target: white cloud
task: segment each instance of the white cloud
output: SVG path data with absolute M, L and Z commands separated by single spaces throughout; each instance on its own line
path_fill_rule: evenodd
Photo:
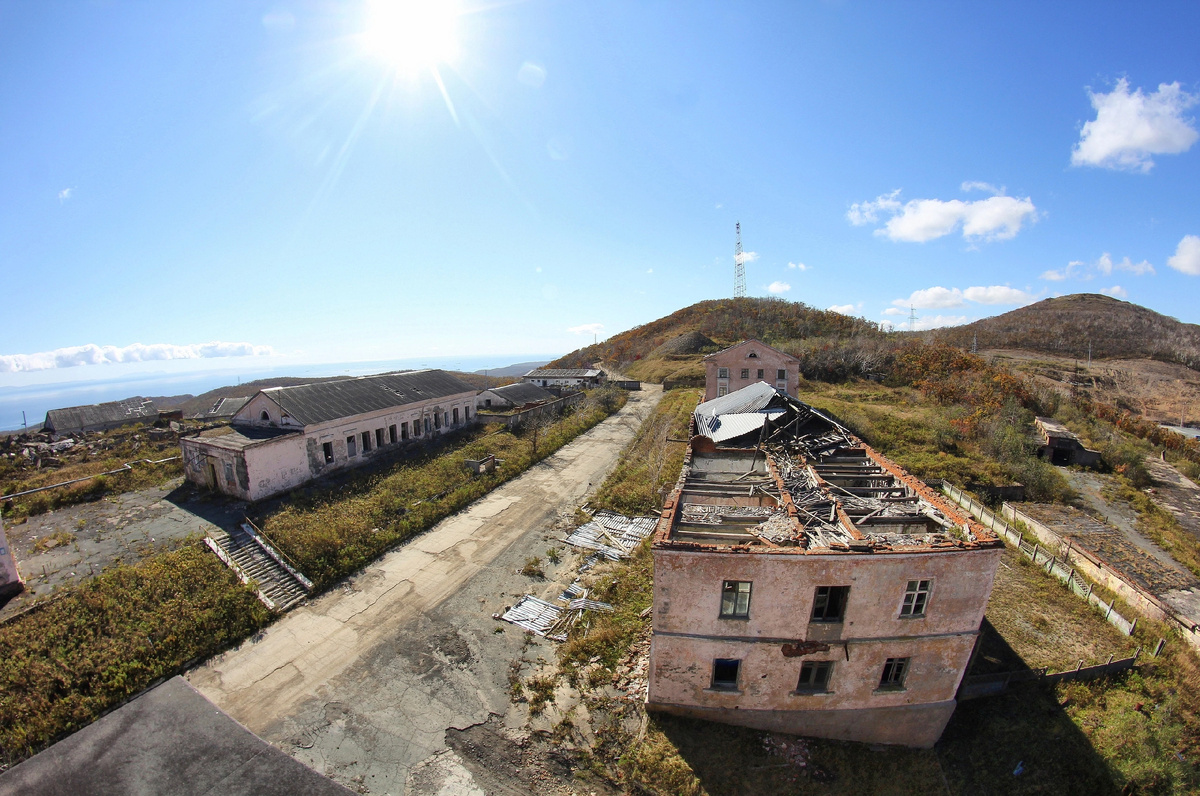
M 1075 260 L 1068 263 L 1066 267 L 1060 270 L 1047 270 L 1040 275 L 1041 279 L 1052 281 L 1062 281 L 1072 278 L 1085 281 L 1093 279 L 1097 275 L 1109 276 L 1115 271 L 1127 272 L 1135 276 L 1156 275 L 1156 270 L 1152 264 L 1145 260 L 1135 263 L 1128 257 L 1124 257 L 1121 261 L 1114 262 L 1110 254 L 1106 251 L 1095 261 L 1091 263 Z
M 590 323 L 567 328 L 566 331 L 573 334 L 590 335 L 598 335 L 604 328 L 604 324 L 600 323 Z
M 959 288 L 947 289 L 940 286 L 936 286 L 931 288 L 914 291 L 908 299 L 896 299 L 892 303 L 898 307 L 931 308 L 946 308 L 962 306 L 963 302 L 963 292 Z
M 753 251 L 745 251 L 741 253 L 739 260 L 735 255 L 735 262 L 739 262 L 743 264 L 753 262 L 759 260 L 759 255 Z
M 768 284 L 767 291 L 772 294 L 777 295 L 787 292 L 791 290 L 791 285 L 785 282 L 776 280 L 769 285 Z
M 1028 292 L 1007 286 L 988 286 L 986 287 L 970 287 L 963 291 L 963 295 L 968 301 L 989 305 L 1024 305 L 1034 301 L 1035 297 Z
M 1168 265 L 1172 268 L 1186 274 L 1200 277 L 1200 237 L 1193 235 L 1186 235 L 1178 244 L 1175 254 L 1168 259 Z
M 854 314 L 856 311 L 861 309 L 861 303 L 857 305 L 850 303 L 852 304 L 833 305 L 827 308 L 827 311 L 834 312 L 848 316 Z
M 1109 288 L 1101 288 L 1100 293 L 1116 298 L 1120 298 L 1122 299 L 1127 298 L 1128 294 L 1125 289 L 1118 285 L 1115 285 Z
M 886 316 L 900 316 L 906 314 L 904 310 L 898 307 L 889 307 L 884 310 L 882 314 Z
M 901 204 L 898 190 L 872 201 L 853 204 L 847 214 L 848 220 L 856 226 L 879 221 L 881 215 L 889 216 L 882 227 L 874 233 L 894 241 L 925 242 L 949 235 L 961 227 L 963 237 L 968 240 L 994 241 L 1012 238 L 1018 233 L 1026 220 L 1037 221 L 1037 211 L 1031 199 L 998 195 L 975 201 L 928 199 L 917 199 Z M 990 190 L 998 190 L 989 184 L 968 182 L 961 185 L 965 191 L 985 186 Z
M 1183 117 L 1183 112 L 1200 101 L 1200 97 L 1184 92 L 1178 83 L 1160 84 L 1156 92 L 1147 95 L 1139 88 L 1130 94 L 1128 80 L 1122 77 L 1109 94 L 1087 91 L 1098 117 L 1082 126 L 1080 142 L 1072 150 L 1071 165 L 1085 165 L 1148 173 L 1154 164 L 1151 155 L 1183 153 L 1187 151 L 1200 136 L 1193 125 L 1194 120 Z
M 651 269 L 647 269 L 646 273 L 649 274 L 653 274 L 654 272 L 653 268 L 649 268 Z
M 990 183 L 979 181 L 964 181 L 961 185 L 961 191 L 968 192 L 975 190 L 983 191 L 994 195 L 1003 195 L 1005 191 L 1004 187 L 998 188 Z
M 918 318 L 913 330 L 920 331 L 951 326 L 955 326 L 965 324 L 969 320 L 967 316 L 951 316 L 941 314 L 929 317 Z M 907 326 L 907 324 L 902 324 L 902 326 Z
M 786 266 L 790 269 L 795 269 L 804 272 L 810 269 L 812 267 L 800 262 L 788 262 Z
M 931 309 L 953 308 L 963 306 L 967 301 L 988 305 L 1025 305 L 1037 299 L 1030 292 L 1002 285 L 974 286 L 964 289 L 937 286 L 915 291 L 908 298 L 896 299 L 892 303 L 896 309 L 885 310 L 886 315 L 899 315 L 904 313 L 904 308 Z
M 546 72 L 545 68 L 538 64 L 526 60 L 519 69 L 517 75 L 518 82 L 533 88 L 539 88 L 544 84 L 546 77 Z
M 215 358 L 243 356 L 272 356 L 275 352 L 271 347 L 246 343 L 212 342 L 201 344 L 184 345 L 164 344 L 144 344 L 136 343 L 125 347 L 88 345 L 61 348 L 50 351 L 30 354 L 0 355 L 0 373 L 35 371 L 79 366 L 161 360 Z
M 882 195 L 871 201 L 852 204 L 850 209 L 847 213 L 847 218 L 854 226 L 860 226 L 869 223 L 876 223 L 879 212 L 888 213 L 894 213 L 900 209 L 901 205 L 898 199 L 901 190 L 897 189 L 890 193 Z
M 68 187 L 58 192 L 58 197 L 60 204 L 72 198 L 75 189 L 72 187 Z

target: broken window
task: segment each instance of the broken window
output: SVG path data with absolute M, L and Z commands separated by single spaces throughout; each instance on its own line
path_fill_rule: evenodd
M 464 421 L 469 421 L 470 419 L 470 408 L 468 407 L 464 407 Z
M 346 438 L 347 453 L 348 457 L 353 457 L 357 456 L 357 451 L 356 438 L 352 435 Z
M 400 425 L 401 440 L 403 441 L 408 439 L 409 433 L 408 422 L 402 422 Z
M 333 446 L 332 442 L 327 442 L 322 444 L 323 455 L 325 463 L 328 464 L 333 463 L 334 459 Z
M 371 442 L 371 435 L 369 431 L 365 431 L 361 433 L 362 452 L 365 453 L 372 451 Z
M 827 691 L 833 667 L 833 661 L 806 661 L 802 665 L 796 691 L 801 692 L 822 692 Z
M 900 613 L 901 617 L 919 617 L 924 616 L 930 590 L 931 580 L 909 580 L 907 585 Z
M 271 419 L 269 413 L 264 409 L 260 414 L 260 420 L 264 422 L 270 422 Z
M 448 412 L 443 412 L 442 416 L 443 420 L 443 426 L 449 426 L 450 424 L 449 418 L 450 416 Z
M 758 356 L 756 352 L 752 351 L 748 354 L 748 358 L 758 358 Z
M 430 418 L 426 417 L 427 418 L 423 418 L 424 430 L 425 435 L 431 433 L 431 423 Z
M 729 378 L 729 368 L 718 368 L 718 378 L 725 379 Z
M 816 588 L 812 617 L 813 622 L 839 623 L 843 621 L 845 608 L 850 586 L 822 586 Z
M 720 618 L 748 618 L 751 593 L 752 582 L 740 581 L 723 581 Z
M 485 407 L 491 407 L 492 403 L 492 399 L 488 398 L 489 399 L 485 399 Z
M 748 379 L 750 372 L 748 368 L 743 368 L 745 369 L 741 369 L 741 373 L 740 375 L 742 379 Z
M 902 658 L 888 658 L 884 665 L 879 685 L 879 689 L 903 689 L 910 660 L 907 656 Z
M 733 659 L 714 659 L 711 688 L 718 690 L 727 690 L 736 691 L 738 687 L 738 678 L 741 660 Z
M 224 462 L 224 469 L 225 479 L 227 483 L 232 485 L 234 482 L 234 469 L 231 462 Z
M 384 431 L 381 427 L 375 430 L 376 447 L 383 447 L 384 443 Z
M 453 412 L 453 424 L 458 426 L 459 422 L 459 409 L 454 407 Z
M 394 444 L 398 442 L 397 426 L 393 424 L 388 427 L 390 444 Z
M 764 370 L 762 369 L 758 369 L 757 372 L 756 378 L 760 380 L 764 378 Z
M 433 418 L 434 429 L 441 428 L 442 423 L 441 420 L 441 413 L 434 413 Z

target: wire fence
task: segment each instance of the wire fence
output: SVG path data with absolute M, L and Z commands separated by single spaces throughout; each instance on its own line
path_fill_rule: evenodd
M 970 513 L 982 524 L 995 532 L 1015 547 L 1036 565 L 1065 584 L 1076 594 L 1099 610 L 1107 621 L 1127 636 L 1132 635 L 1137 623 L 1136 617 L 1132 620 L 1127 619 L 1114 609 L 1114 601 L 1105 602 L 1099 595 L 1094 593 L 1094 585 L 1081 576 L 1070 562 L 1057 557 L 1037 544 L 1027 541 L 1019 530 L 997 515 L 971 495 L 947 482 L 943 482 L 942 490 L 952 500 Z

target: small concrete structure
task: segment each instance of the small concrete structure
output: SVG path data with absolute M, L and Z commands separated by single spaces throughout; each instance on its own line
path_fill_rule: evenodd
M 543 368 L 530 371 L 521 377 L 524 382 L 534 384 L 541 387 L 566 387 L 580 389 L 586 389 L 600 386 L 604 384 L 608 375 L 601 369 L 547 369 Z
M 7 540 L 2 517 L 0 517 L 0 599 L 4 599 L 21 592 L 24 588 L 24 584 L 16 565 L 15 557 Z
M 530 382 L 520 382 L 484 390 L 476 398 L 476 410 L 492 410 L 514 408 L 525 408 L 555 400 L 557 396 Z
M 1098 467 L 1101 461 L 1101 454 L 1097 451 L 1085 448 L 1077 436 L 1055 420 L 1044 417 L 1035 417 L 1035 425 L 1043 440 L 1043 444 L 1038 448 L 1038 455 L 1053 464 L 1060 466 L 1079 465 L 1085 467 Z
M 425 370 L 380 375 L 261 390 L 234 415 L 231 425 L 180 438 L 186 478 L 194 483 L 247 501 L 256 501 L 284 492 L 322 475 L 362 463 L 383 452 L 401 448 L 474 423 L 475 388 L 443 370 Z
M 709 401 L 741 389 L 757 382 L 764 382 L 791 396 L 796 397 L 799 380 L 799 359 L 752 338 L 703 358 L 706 370 L 705 401 Z
M 134 794 L 169 794 L 173 796 L 295 796 L 349 796 L 352 792 L 312 770 L 261 739 L 212 704 L 180 677 L 175 677 L 0 775 L 0 793 L 27 796 L 130 796 Z
M 956 694 L 974 649 L 1004 544 L 996 535 L 818 411 L 761 383 L 719 399 L 734 411 L 724 417 L 699 405 L 695 419 L 698 434 L 690 443 L 681 476 L 655 530 L 653 620 L 647 705 L 652 710 L 774 731 L 863 742 L 929 747 L 937 741 L 956 706 Z
M 60 434 L 102 431 L 136 423 L 152 423 L 158 420 L 159 414 L 153 402 L 142 397 L 134 397 L 127 400 L 49 410 L 43 424 L 43 430 L 49 433 Z

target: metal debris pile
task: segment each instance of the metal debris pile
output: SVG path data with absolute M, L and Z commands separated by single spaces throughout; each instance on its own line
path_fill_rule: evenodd
M 583 598 L 572 599 L 564 606 L 557 605 L 530 595 L 526 595 L 518 602 L 496 618 L 509 622 L 536 634 L 557 641 L 565 641 L 570 628 L 579 618 L 584 610 L 612 612 L 613 608 L 610 604 Z
M 779 512 L 777 508 L 760 506 L 738 506 L 685 503 L 681 510 L 681 520 L 688 523 L 720 525 L 726 522 L 742 522 L 758 518 L 764 520 Z
M 629 517 L 605 511 L 597 511 L 591 521 L 577 528 L 566 538 L 566 543 L 579 548 L 595 550 L 609 560 L 616 560 L 628 557 L 636 546 L 646 537 L 652 533 L 657 522 L 657 517 Z

